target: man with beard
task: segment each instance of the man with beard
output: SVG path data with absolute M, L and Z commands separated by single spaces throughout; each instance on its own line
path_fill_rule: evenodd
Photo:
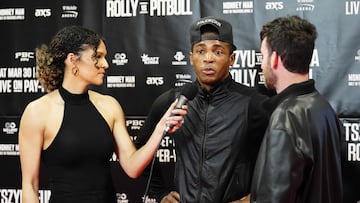
M 265 86 L 276 91 L 277 95 L 267 102 L 267 107 L 272 113 L 258 156 L 252 182 L 251 195 L 251 202 L 255 203 L 338 203 L 342 201 L 341 154 L 341 139 L 343 135 L 343 130 L 335 112 L 326 100 L 315 88 L 314 80 L 309 79 L 309 68 L 317 35 L 315 26 L 309 22 L 296 16 L 289 16 L 276 19 L 264 25 L 260 34 L 263 59 L 261 67 L 265 78 Z

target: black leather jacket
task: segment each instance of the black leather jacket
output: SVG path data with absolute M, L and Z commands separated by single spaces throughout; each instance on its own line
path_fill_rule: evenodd
M 335 113 L 329 104 L 318 92 L 315 88 L 313 79 L 308 81 L 290 86 L 278 95 L 273 97 L 268 109 L 275 109 L 270 119 L 268 128 L 264 137 L 257 161 L 252 184 L 251 195 L 251 202 L 257 203 L 342 203 L 341 154 L 341 141 L 344 133 L 343 128 Z
M 239 199 L 250 192 L 250 186 L 253 167 L 262 138 L 266 128 L 268 119 L 260 105 L 267 97 L 259 94 L 253 89 L 235 82 L 230 77 L 212 89 L 209 93 L 202 89 L 196 81 L 198 88 L 198 94 L 194 99 L 188 102 L 188 113 L 182 126 L 175 134 L 170 136 L 175 137 L 175 143 L 177 158 L 174 183 L 176 189 L 180 194 L 181 198 L 181 202 L 193 203 L 198 202 L 204 203 L 209 202 L 215 203 L 227 202 Z M 174 101 L 174 97 L 170 96 L 175 94 L 176 90 L 170 90 L 162 95 L 155 103 L 154 107 L 148 118 L 151 122 L 155 123 L 151 115 L 154 114 L 154 109 L 166 109 L 169 104 Z M 139 137 L 137 142 L 141 142 L 142 137 Z M 165 194 L 168 192 L 163 192 L 159 199 Z

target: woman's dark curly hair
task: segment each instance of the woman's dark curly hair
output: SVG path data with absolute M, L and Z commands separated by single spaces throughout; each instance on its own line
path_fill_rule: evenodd
M 65 64 L 64 62 L 66 58 L 69 53 L 73 53 L 79 55 L 81 51 L 83 51 L 89 48 L 94 49 L 94 54 L 96 54 L 96 50 L 100 43 L 103 39 L 101 36 L 90 30 L 80 26 L 69 26 L 59 30 L 56 34 L 52 39 L 49 45 L 44 44 L 37 48 L 36 49 L 36 75 L 41 84 L 47 91 L 51 91 L 58 88 L 61 84 L 63 80 Z

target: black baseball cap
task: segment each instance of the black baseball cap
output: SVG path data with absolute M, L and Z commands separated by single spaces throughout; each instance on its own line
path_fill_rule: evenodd
M 204 40 L 217 40 L 231 44 L 233 46 L 233 50 L 236 50 L 236 46 L 233 43 L 233 38 L 232 27 L 230 23 L 225 20 L 212 16 L 206 16 L 208 17 L 201 18 L 195 21 L 191 24 L 190 31 L 191 45 L 193 45 L 198 42 Z M 203 33 L 202 27 L 203 28 L 207 26 L 209 26 L 213 28 L 219 34 L 215 35 L 202 35 Z

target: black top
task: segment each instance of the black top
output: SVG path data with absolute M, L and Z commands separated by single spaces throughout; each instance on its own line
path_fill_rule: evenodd
M 55 138 L 49 147 L 42 152 L 42 159 L 50 176 L 51 196 L 51 203 L 59 202 L 64 203 L 74 202 L 78 203 L 83 202 L 90 203 L 115 202 L 115 193 L 113 187 L 109 161 L 114 151 L 114 142 L 111 131 L 107 123 L 89 99 L 88 92 L 81 94 L 72 94 L 60 86 L 59 93 L 65 102 L 63 120 L 60 128 Z

